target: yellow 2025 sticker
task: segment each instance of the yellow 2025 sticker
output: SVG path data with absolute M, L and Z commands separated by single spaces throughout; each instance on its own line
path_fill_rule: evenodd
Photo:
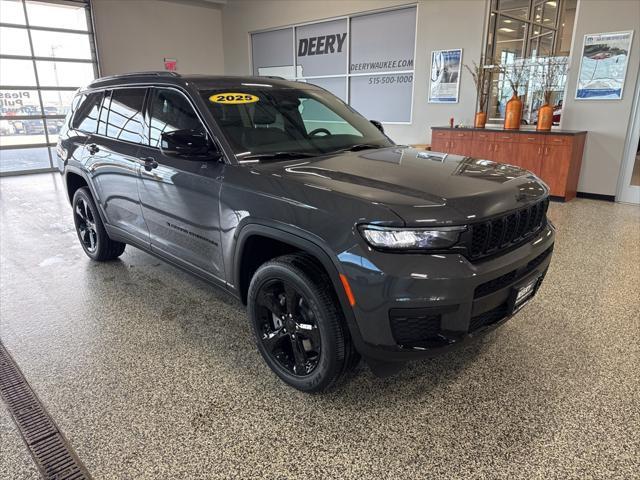
M 209 100 L 214 103 L 225 104 L 239 104 L 254 103 L 259 101 L 259 97 L 250 94 L 242 93 L 219 93 L 213 95 L 209 97 Z

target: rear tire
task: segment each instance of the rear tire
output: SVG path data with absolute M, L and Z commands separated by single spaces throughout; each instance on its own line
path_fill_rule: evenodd
M 81 187 L 74 193 L 72 204 L 74 222 L 77 234 L 84 251 L 92 260 L 99 261 L 105 261 L 112 260 L 120 256 L 125 250 L 126 244 L 119 242 L 110 239 L 105 229 L 99 213 L 88 187 Z
M 276 258 L 260 266 L 251 281 L 248 293 L 248 312 L 258 348 L 268 366 L 287 384 L 299 390 L 310 393 L 326 391 L 336 385 L 345 374 L 356 366 L 360 358 L 352 344 L 344 316 L 330 280 L 322 268 L 310 257 L 300 254 L 292 254 Z

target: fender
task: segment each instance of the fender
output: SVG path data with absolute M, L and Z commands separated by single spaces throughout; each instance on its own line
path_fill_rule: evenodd
M 329 248 L 316 237 L 304 231 L 291 226 L 275 222 L 263 221 L 256 223 L 250 222 L 238 228 L 238 232 L 235 237 L 235 247 L 233 257 L 233 282 L 240 296 L 240 272 L 242 256 L 246 241 L 251 235 L 259 235 L 287 243 L 311 255 L 321 263 L 330 278 L 336 293 L 354 344 L 359 351 L 365 347 L 353 312 L 339 277 L 342 270 L 340 263 Z

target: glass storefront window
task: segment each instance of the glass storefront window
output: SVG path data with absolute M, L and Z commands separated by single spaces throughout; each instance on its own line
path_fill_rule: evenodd
M 67 5 L 53 2 L 47 3 L 39 1 L 27 1 L 26 4 L 28 17 L 30 26 L 35 27 L 45 27 L 75 30 L 88 31 L 88 22 L 85 5 Z
M 38 73 L 38 78 L 41 86 L 54 87 L 75 87 L 82 86 L 90 82 L 94 77 L 94 66 L 90 63 L 80 63 L 53 61 L 45 61 L 37 60 L 36 65 Z
M 486 58 L 486 65 L 509 65 L 526 59 L 527 64 L 536 65 L 541 62 L 564 63 L 569 52 L 577 4 L 577 0 L 492 0 L 487 33 Z M 500 123 L 504 117 L 506 103 L 512 94 L 508 81 L 502 73 L 495 72 L 490 75 L 490 84 L 487 115 L 490 123 Z M 528 108 L 525 112 L 525 122 L 535 122 L 542 92 L 540 86 L 539 72 L 534 68 L 530 68 L 530 74 L 521 85 L 518 94 Z M 561 75 L 552 95 L 554 106 L 560 111 L 567 75 Z
M 32 60 L 2 58 L 0 55 L 0 86 L 36 86 L 36 80 L 33 62 Z
M 25 25 L 24 9 L 21 0 L 0 0 L 0 17 L 3 23 Z
M 18 116 L 41 116 L 42 112 L 39 98 L 37 90 L 0 90 L 0 116 L 8 118 Z
M 2 120 L 3 124 L 3 135 L 0 136 L 0 147 L 19 146 L 34 144 L 46 144 L 48 143 L 45 131 L 44 121 L 41 119 L 18 119 L 16 120 Z
M 90 30 L 90 12 L 89 1 L 63 2 L 56 0 L 0 0 L 0 22 L 7 25 L 0 26 L 0 173 L 14 173 L 22 171 L 35 171 L 53 168 L 55 157 L 50 155 L 57 140 L 76 90 L 90 82 L 95 77 L 97 69 L 93 44 L 93 34 Z
M 62 58 L 85 59 L 90 60 L 92 56 L 90 38 L 87 34 L 68 33 L 64 32 L 40 31 L 35 30 L 31 32 L 35 56 L 43 57 Z
M 70 109 L 73 98 L 75 94 L 75 91 L 67 90 L 41 90 L 42 99 L 42 103 L 45 115 L 66 115 Z
M 30 51 L 27 30 L 22 28 L 0 27 L 0 54 L 9 55 L 30 55 Z

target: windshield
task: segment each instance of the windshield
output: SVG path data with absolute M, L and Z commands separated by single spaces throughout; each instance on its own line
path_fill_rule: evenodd
M 269 88 L 265 86 L 202 91 L 202 95 L 239 160 L 262 159 L 282 159 L 321 155 L 343 150 L 386 147 L 394 144 L 380 130 L 333 95 L 321 89 Z

